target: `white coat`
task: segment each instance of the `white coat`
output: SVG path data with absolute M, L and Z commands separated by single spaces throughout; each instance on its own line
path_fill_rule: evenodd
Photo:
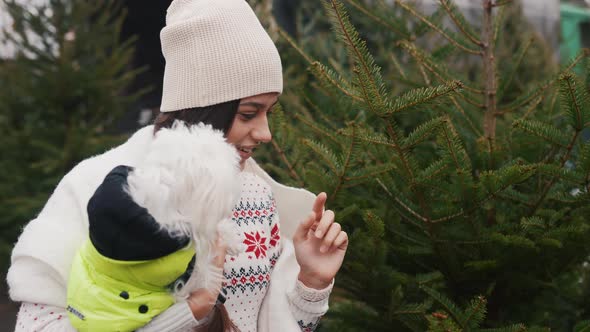
M 13 301 L 47 304 L 64 308 L 66 304 L 68 277 L 73 258 L 75 254 L 88 235 L 88 226 L 87 203 L 108 172 L 118 165 L 137 166 L 153 138 L 153 126 L 148 126 L 139 130 L 125 143 L 100 155 L 82 161 L 68 173 L 62 179 L 38 216 L 26 225 L 12 253 L 11 266 L 7 275 L 10 296 Z M 246 163 L 244 171 L 253 172 L 266 181 L 272 188 L 280 217 L 283 251 L 273 270 L 268 291 L 260 309 L 258 324 L 258 331 L 263 332 L 277 331 L 288 332 L 299 332 L 300 328 L 291 314 L 286 294 L 292 290 L 295 284 L 299 269 L 295 256 L 291 239 L 298 225 L 311 211 L 315 196 L 306 190 L 288 187 L 277 183 L 250 158 Z

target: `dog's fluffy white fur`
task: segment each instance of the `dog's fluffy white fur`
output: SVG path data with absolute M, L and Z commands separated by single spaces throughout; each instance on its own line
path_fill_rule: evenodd
M 188 125 L 178 121 L 170 128 L 162 128 L 157 132 L 144 161 L 128 175 L 128 193 L 137 204 L 146 208 L 158 223 L 173 236 L 191 236 L 196 249 L 196 258 L 194 271 L 186 284 L 176 286 L 175 295 L 178 299 L 187 297 L 192 290 L 203 288 L 219 293 L 221 282 L 222 272 L 212 264 L 212 249 L 219 234 L 228 246 L 228 253 L 235 255 L 244 250 L 243 245 L 232 227 L 230 216 L 240 194 L 240 184 L 238 175 L 240 171 L 239 156 L 234 146 L 226 142 L 222 132 L 204 124 Z

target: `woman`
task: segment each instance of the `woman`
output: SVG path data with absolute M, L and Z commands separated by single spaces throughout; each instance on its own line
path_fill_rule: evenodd
M 242 187 L 242 198 L 233 211 L 237 229 L 241 231 L 248 249 L 240 259 L 220 261 L 226 279 L 222 285 L 227 295 L 226 305 L 230 317 L 242 331 L 312 331 L 326 310 L 334 276 L 341 266 L 348 242 L 347 236 L 334 221 L 334 213 L 325 209 L 326 194 L 316 196 L 304 190 L 285 187 L 277 183 L 258 167 L 251 157 L 257 145 L 271 140 L 267 117 L 282 90 L 282 68 L 277 50 L 247 3 L 242 0 L 175 0 L 168 9 L 166 26 L 161 33 L 162 49 L 166 62 L 161 110 L 155 124 L 139 130 L 124 144 L 103 154 L 83 161 L 63 178 L 39 215 L 26 226 L 13 251 L 11 268 L 8 273 L 11 299 L 22 303 L 17 322 L 17 331 L 72 331 L 65 309 L 67 279 L 74 255 L 88 235 L 87 203 L 108 172 L 118 165 L 139 166 L 153 138 L 154 132 L 178 119 L 191 123 L 206 122 L 225 132 L 227 141 L 235 146 L 241 158 L 242 172 L 249 187 Z M 186 302 L 177 303 L 152 320 L 140 331 L 179 331 L 194 328 L 211 312 L 213 300 L 208 292 L 194 291 Z M 265 223 L 255 222 L 257 213 L 263 215 L 266 211 Z

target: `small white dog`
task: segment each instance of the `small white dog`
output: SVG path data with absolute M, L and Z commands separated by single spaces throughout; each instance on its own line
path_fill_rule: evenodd
M 245 250 L 231 222 L 230 215 L 240 194 L 241 184 L 239 180 L 239 157 L 235 147 L 225 141 L 222 133 L 202 124 L 186 125 L 182 122 L 175 122 L 171 128 L 160 129 L 156 134 L 143 161 L 133 167 L 119 165 L 110 172 L 88 202 L 89 240 L 84 243 L 74 258 L 68 282 L 67 309 L 72 325 L 79 331 L 132 331 L 146 324 L 175 301 L 179 302 L 189 297 L 190 293 L 198 289 L 205 289 L 215 296 L 220 292 L 223 279 L 223 270 L 214 264 L 215 245 L 219 237 L 227 244 L 229 254 L 236 255 Z M 211 325 L 226 330 L 227 312 L 223 305 L 216 305 Z
M 137 204 L 147 209 L 157 222 L 172 236 L 191 237 L 196 249 L 195 267 L 188 281 L 184 284 L 175 286 L 175 295 L 177 299 L 186 299 L 191 291 L 201 288 L 219 292 L 223 276 L 221 271 L 212 264 L 212 248 L 219 234 L 228 246 L 228 253 L 235 256 L 244 250 L 244 246 L 233 229 L 230 216 L 240 194 L 240 186 L 238 174 L 240 172 L 239 157 L 235 148 L 226 142 L 222 132 L 213 129 L 208 125 L 199 124 L 190 126 L 178 121 L 170 128 L 162 128 L 157 132 L 144 161 L 129 174 L 127 192 Z

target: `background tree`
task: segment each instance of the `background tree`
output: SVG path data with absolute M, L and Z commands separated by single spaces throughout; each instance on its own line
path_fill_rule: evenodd
M 339 288 L 322 330 L 349 331 L 471 331 L 490 329 L 512 331 L 537 330 L 581 330 L 588 327 L 588 276 L 590 195 L 590 143 L 581 140 L 581 133 L 590 125 L 587 74 L 580 78 L 570 71 L 576 63 L 588 67 L 586 50 L 561 69 L 553 62 L 552 52 L 522 23 L 517 2 L 485 0 L 475 16 L 467 17 L 450 0 L 439 0 L 437 10 L 430 14 L 406 1 L 322 1 L 326 11 L 309 16 L 300 29 L 298 43 L 282 32 L 282 39 L 290 45 L 285 57 L 287 93 L 281 97 L 283 108 L 276 111 L 273 121 L 274 140 L 263 160 L 266 168 L 285 181 L 328 193 L 330 208 L 338 211 L 337 218 L 351 234 L 351 245 L 337 284 Z M 325 38 L 326 16 L 337 38 Z
M 22 5 L 20 1 L 4 0 L 2 4 L 9 14 L 13 22 L 11 31 L 4 31 L 5 42 L 13 43 L 17 52 L 14 57 L 0 61 L 0 129 L 2 136 L 0 167 L 4 170 L 0 176 L 0 265 L 5 271 L 11 250 L 23 225 L 38 213 L 61 177 L 82 159 L 101 152 L 121 141 L 123 137 L 110 129 L 115 121 L 141 92 L 131 94 L 126 88 L 138 72 L 128 67 L 133 55 L 133 39 L 123 41 L 119 38 L 124 13 L 115 1 L 50 0 L 43 6 Z

